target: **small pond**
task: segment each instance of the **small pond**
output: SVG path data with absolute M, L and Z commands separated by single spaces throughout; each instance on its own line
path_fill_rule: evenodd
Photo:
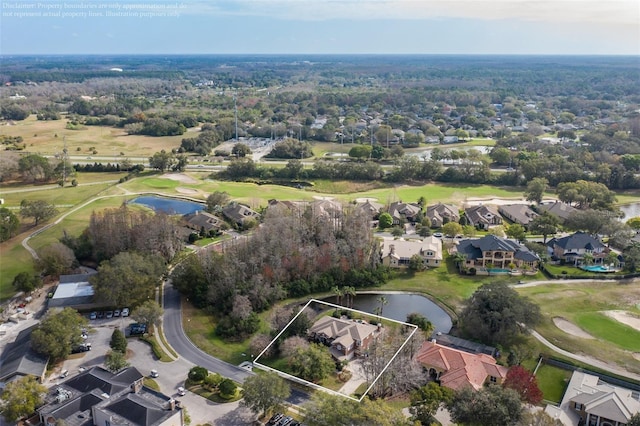
M 151 208 L 156 211 L 161 211 L 170 214 L 178 214 L 183 215 L 193 213 L 204 209 L 204 204 L 188 201 L 172 199 L 154 196 L 140 196 L 128 202 L 130 203 L 139 204 Z
M 631 218 L 640 216 L 640 202 L 636 203 L 633 203 L 619 206 L 621 211 L 626 215 L 621 220 L 626 222 L 626 221 Z
M 384 296 L 388 303 L 383 306 L 382 316 L 400 321 L 406 321 L 406 317 L 410 313 L 416 312 L 426 317 L 434 326 L 436 332 L 448 333 L 452 327 L 452 322 L 450 316 L 443 309 L 426 297 L 418 294 L 358 294 L 354 299 L 354 309 L 374 314 L 374 309 L 381 307 L 377 297 Z M 335 296 L 323 299 L 331 304 L 336 302 Z

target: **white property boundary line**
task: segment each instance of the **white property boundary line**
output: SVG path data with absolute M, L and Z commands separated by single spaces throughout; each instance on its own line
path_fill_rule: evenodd
M 360 403 L 367 394 L 389 367 L 390 365 L 409 341 L 418 329 L 416 325 L 384 317 L 377 317 L 379 318 L 405 326 L 413 328 L 412 332 L 408 336 L 386 365 L 381 372 L 374 380 L 359 399 L 353 397 L 324 387 L 270 367 L 258 362 L 260 358 L 277 340 L 285 331 L 311 303 L 318 303 L 344 310 L 347 310 L 368 316 L 376 316 L 370 313 L 354 309 L 315 299 L 310 299 L 289 322 L 260 353 L 256 358 L 253 364 L 265 370 L 273 372 L 284 378 L 294 381 L 317 390 L 320 390 L 333 395 L 340 396 L 353 400 Z

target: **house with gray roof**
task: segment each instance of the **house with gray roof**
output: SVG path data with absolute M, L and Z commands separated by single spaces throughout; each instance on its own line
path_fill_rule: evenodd
M 0 356 L 0 388 L 4 388 L 3 384 L 19 379 L 25 376 L 34 376 L 42 383 L 44 380 L 48 363 L 48 358 L 37 353 L 31 348 L 31 332 L 38 326 L 36 324 L 21 331 L 13 342 L 6 345 Z
M 415 255 L 419 255 L 425 266 L 436 267 L 441 266 L 443 261 L 442 244 L 442 240 L 432 235 L 420 240 L 386 239 L 382 240 L 381 253 L 382 264 L 389 267 L 398 268 L 405 268 L 409 266 L 411 258 Z
M 567 220 L 571 214 L 577 211 L 577 209 L 568 204 L 559 201 L 555 201 L 555 202 L 539 204 L 536 208 L 543 213 L 545 211 L 552 215 L 556 216 L 561 223 Z
M 580 231 L 571 235 L 560 238 L 554 238 L 547 242 L 547 249 L 552 258 L 557 260 L 561 260 L 565 262 L 577 264 L 584 258 L 584 255 L 588 253 L 592 255 L 595 261 L 602 262 L 608 253 L 608 249 L 599 239 L 588 233 Z
M 117 373 L 112 373 L 100 367 L 94 367 L 52 388 L 46 398 L 45 403 L 38 411 L 42 424 L 54 424 L 60 420 L 71 426 L 99 426 L 122 425 L 163 426 L 183 425 L 183 414 L 181 408 L 174 399 L 159 392 L 143 386 L 143 376 L 135 367 L 129 367 Z
M 405 222 L 409 222 L 413 223 L 416 222 L 419 214 L 422 210 L 418 204 L 408 203 L 404 203 L 400 201 L 391 203 L 389 207 L 388 212 L 391 216 L 393 220 L 393 225 L 398 225 Z
M 384 204 L 371 200 L 366 200 L 365 202 L 357 204 L 356 208 L 364 212 L 373 218 L 377 218 L 384 208 Z
M 185 215 L 182 218 L 185 226 L 195 231 L 200 232 L 203 230 L 207 233 L 211 231 L 215 232 L 225 228 L 227 226 L 223 219 L 204 211 L 197 211 L 193 213 Z
M 514 241 L 492 235 L 487 235 L 478 239 L 464 239 L 459 242 L 455 250 L 459 253 L 465 256 L 464 265 L 468 268 L 488 268 L 511 269 L 513 265 L 517 268 L 521 268 L 525 266 L 532 269 L 536 269 L 540 258 L 533 252 L 524 246 Z
M 623 426 L 628 423 L 633 415 L 640 412 L 640 392 L 610 384 L 596 376 L 580 371 L 574 370 L 559 408 L 547 407 L 546 412 L 554 411 L 563 413 L 563 423 L 568 425 L 603 426 Z
M 457 223 L 460 219 L 459 211 L 458 207 L 453 205 L 449 204 L 438 203 L 438 204 L 427 207 L 425 214 L 426 217 L 430 219 L 431 225 L 433 227 L 441 227 L 445 224 L 449 222 L 455 222 Z
M 498 208 L 499 213 L 512 222 L 522 225 L 526 229 L 528 229 L 530 222 L 534 219 L 539 216 L 536 212 L 532 210 L 530 206 L 525 204 L 512 204 L 510 205 L 503 205 Z
M 259 213 L 244 205 L 236 202 L 233 202 L 223 208 L 222 211 L 223 215 L 231 221 L 239 226 L 244 227 L 248 220 L 253 220 L 258 221 L 260 217 Z
M 339 360 L 347 360 L 364 353 L 372 342 L 378 337 L 381 332 L 380 327 L 360 320 L 351 320 L 339 318 L 335 318 L 331 316 L 324 316 L 314 324 L 308 331 L 308 338 L 313 341 L 324 344 L 330 347 L 331 356 Z
M 503 220 L 495 206 L 483 205 L 467 207 L 465 210 L 465 214 L 468 224 L 480 229 L 488 230 L 490 227 L 502 224 Z

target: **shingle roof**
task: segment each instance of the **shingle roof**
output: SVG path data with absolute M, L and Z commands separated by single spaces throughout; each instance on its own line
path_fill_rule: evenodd
M 597 239 L 587 233 L 580 231 L 568 236 L 560 238 L 555 238 L 549 241 L 548 244 L 551 248 L 556 245 L 567 251 L 573 251 L 581 249 L 593 250 L 606 247 Z
M 498 237 L 494 235 L 487 235 L 479 239 L 465 239 L 460 241 L 457 248 L 458 252 L 466 255 L 468 259 L 478 259 L 483 257 L 481 252 L 488 251 L 505 251 L 514 253 L 514 258 L 526 261 L 535 261 L 540 260 L 538 256 L 527 248 L 511 240 Z
M 498 211 L 510 219 L 515 221 L 523 225 L 528 225 L 532 220 L 539 215 L 531 209 L 528 205 L 524 204 L 514 204 L 512 205 L 506 205 L 500 206 Z
M 568 204 L 561 202 L 557 201 L 549 204 L 545 203 L 541 204 L 536 208 L 543 210 L 541 211 L 546 211 L 558 217 L 563 220 L 565 220 L 573 213 L 578 210 Z
M 441 384 L 452 389 L 457 390 L 470 386 L 477 390 L 482 387 L 488 376 L 492 376 L 498 378 L 505 378 L 508 370 L 507 368 L 496 364 L 496 360 L 491 356 L 484 354 L 473 354 L 459 350 L 440 345 L 433 341 L 423 343 L 415 357 L 416 361 L 428 367 L 432 367 L 443 372 L 440 377 Z
M 478 206 L 470 207 L 465 209 L 465 215 L 468 220 L 470 224 L 475 225 L 479 223 L 484 223 L 489 224 L 492 222 L 485 216 L 490 215 L 492 219 L 495 217 L 498 222 L 503 221 L 499 213 L 495 207 L 486 205 L 480 205 Z
M 393 256 L 399 259 L 409 259 L 416 254 L 423 256 L 426 251 L 431 251 L 435 254 L 430 258 L 442 260 L 442 241 L 436 237 L 430 236 L 425 238 L 422 240 L 401 240 L 403 239 L 391 240 L 385 239 L 382 243 L 382 250 L 381 257 Z
M 38 354 L 31 349 L 30 337 L 33 330 L 38 325 L 34 325 L 20 332 L 13 343 L 8 344 L 5 348 L 0 357 L 0 382 L 7 381 L 16 376 L 20 376 L 31 375 L 37 377 L 41 377 L 46 369 L 48 362 L 48 358 Z
M 340 319 L 329 316 L 325 316 L 316 322 L 309 330 L 310 333 L 323 334 L 337 341 L 347 347 L 354 341 L 362 341 L 377 330 L 377 326 L 372 324 L 361 322 Z

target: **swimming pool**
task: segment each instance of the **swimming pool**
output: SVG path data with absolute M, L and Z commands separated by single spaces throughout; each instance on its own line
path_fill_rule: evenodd
M 589 266 L 581 266 L 580 268 L 586 271 L 593 272 L 616 272 L 613 270 L 608 268 L 608 267 L 600 265 L 593 265 Z
M 511 270 L 510 269 L 494 268 L 490 268 L 492 269 L 487 269 L 488 272 L 492 274 L 507 274 L 511 272 Z

